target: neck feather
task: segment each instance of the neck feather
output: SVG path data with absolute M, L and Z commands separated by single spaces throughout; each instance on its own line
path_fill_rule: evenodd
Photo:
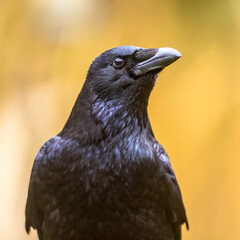
M 84 144 L 95 143 L 109 137 L 113 137 L 119 134 L 126 135 L 131 135 L 132 132 L 137 131 L 142 131 L 144 128 L 152 132 L 148 118 L 147 109 L 147 103 L 140 101 L 136 101 L 129 103 L 119 100 L 104 100 L 96 96 L 91 95 L 89 96 L 81 92 L 78 97 L 67 122 L 59 136 L 66 138 L 73 138 L 78 139 Z M 91 96 L 90 102 L 89 100 L 90 96 Z

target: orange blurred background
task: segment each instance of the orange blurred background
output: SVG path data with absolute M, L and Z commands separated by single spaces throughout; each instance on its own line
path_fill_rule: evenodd
M 240 150 L 239 140 L 240 134 L 240 67 L 239 63 L 240 49 L 240 5 L 238 0 L 206 0 L 200 1 L 184 0 L 33 0 L 10 1 L 2 0 L 0 8 L 0 79 L 1 83 L 0 94 L 0 240 L 38 239 L 34 230 L 29 237 L 24 230 L 24 211 L 31 168 L 35 156 L 42 144 L 61 130 L 67 118 L 84 81 L 89 66 L 94 58 L 107 49 L 122 45 L 132 45 L 144 47 L 174 47 L 182 53 L 183 57 L 161 73 L 150 99 L 149 114 L 156 137 L 169 153 L 174 169 L 181 187 L 190 224 L 190 232 L 183 227 L 183 239 L 189 240 L 240 239 L 240 164 L 239 160 Z

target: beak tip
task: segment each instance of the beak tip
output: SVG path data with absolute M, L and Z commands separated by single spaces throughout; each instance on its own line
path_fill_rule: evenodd
M 171 56 L 176 59 L 178 59 L 183 56 L 181 54 L 178 50 L 171 48 L 159 48 L 159 53 L 163 55 L 171 57 Z
M 176 59 L 178 59 L 182 57 L 181 53 L 177 51 L 176 55 Z
M 181 53 L 177 51 L 176 56 L 177 60 L 178 59 L 182 57 Z

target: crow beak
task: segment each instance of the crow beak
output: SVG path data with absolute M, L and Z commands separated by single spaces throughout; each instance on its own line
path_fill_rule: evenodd
M 142 55 L 146 56 L 150 56 L 150 58 L 145 59 L 136 65 L 132 70 L 134 75 L 139 76 L 151 71 L 156 70 L 161 70 L 165 68 L 167 66 L 174 62 L 181 57 L 181 55 L 177 50 L 170 48 L 161 48 L 157 49 L 142 49 L 137 52 L 138 56 L 141 56 L 141 52 L 142 50 Z M 149 55 L 148 53 L 149 50 Z

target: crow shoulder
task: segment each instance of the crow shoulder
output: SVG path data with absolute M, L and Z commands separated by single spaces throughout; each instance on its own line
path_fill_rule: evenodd
M 72 140 L 65 140 L 58 136 L 55 136 L 46 142 L 42 147 L 38 153 L 34 161 L 31 174 L 28 192 L 28 196 L 27 200 L 25 213 L 26 217 L 25 222 L 25 228 L 28 234 L 30 231 L 31 226 L 38 231 L 39 239 L 42 240 L 42 228 L 44 221 L 44 215 L 42 203 L 45 201 L 41 198 L 47 198 L 51 197 L 51 193 L 46 188 L 50 181 L 57 186 L 57 182 L 59 181 L 62 176 L 61 170 L 65 168 L 68 158 L 70 158 L 69 153 L 74 152 L 78 145 L 76 141 Z
M 178 227 L 182 224 L 185 223 L 188 230 L 189 227 L 184 205 L 183 202 L 181 192 L 174 172 L 166 152 L 160 144 L 156 141 L 155 143 L 154 141 L 153 147 L 156 153 L 157 157 L 161 170 L 161 174 L 163 175 L 164 187 L 163 189 L 164 193 L 164 207 L 167 215 L 173 227 L 176 231 L 176 235 L 179 235 L 180 236 L 175 239 L 181 239 L 180 234 L 181 229 Z

